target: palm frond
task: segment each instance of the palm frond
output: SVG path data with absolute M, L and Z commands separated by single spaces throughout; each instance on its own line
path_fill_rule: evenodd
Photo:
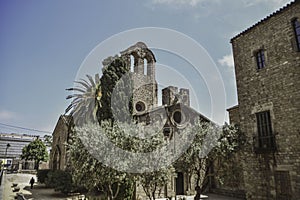
M 86 75 L 90 82 L 93 87 L 95 87 L 96 86 L 94 81 L 92 77 L 90 75 Z
M 76 91 L 84 93 L 87 92 L 85 90 L 77 87 L 75 88 L 69 88 L 65 90 L 72 91 Z
M 91 86 L 88 82 L 84 81 L 73 81 L 76 83 L 81 85 L 86 89 L 90 88 Z
M 96 85 L 100 85 L 100 78 L 99 74 L 95 74 L 95 81 Z
M 72 99 L 70 105 L 66 108 L 65 113 L 69 113 L 73 117 L 75 124 L 77 120 L 79 124 L 92 120 L 97 120 L 97 112 L 100 107 L 100 100 L 102 95 L 101 92 L 101 85 L 99 74 L 95 74 L 95 80 L 93 80 L 92 76 L 88 75 L 85 76 L 88 78 L 88 81 L 84 79 L 80 79 L 79 81 L 73 81 L 77 84 L 75 87 L 66 89 L 68 91 L 77 92 L 79 93 L 74 93 L 65 97 L 68 99 Z

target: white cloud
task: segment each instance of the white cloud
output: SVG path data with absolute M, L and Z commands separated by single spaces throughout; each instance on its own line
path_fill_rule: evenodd
M 0 110 L 0 121 L 3 121 L 15 119 L 17 116 L 17 114 L 13 112 L 5 110 Z
M 202 7 L 204 8 L 211 7 L 211 5 L 215 5 L 217 3 L 219 4 L 223 1 L 219 0 L 151 0 L 150 2 L 154 5 L 164 5 L 173 8 L 177 8 L 194 7 Z
M 248 7 L 249 6 L 254 6 L 262 3 L 267 4 L 270 8 L 274 9 L 282 7 L 288 3 L 292 1 L 290 0 L 243 0 L 244 4 Z
M 220 64 L 223 66 L 228 66 L 226 67 L 232 68 L 234 67 L 234 63 L 233 56 L 232 54 L 228 55 L 223 56 L 223 58 L 219 59 L 218 62 Z
M 268 6 L 269 8 L 273 9 L 277 9 L 282 7 L 288 3 L 292 1 L 290 0 L 248 0 L 236 1 L 232 1 L 226 2 L 228 1 L 214 0 L 151 0 L 152 5 L 164 5 L 177 8 L 187 6 L 196 7 L 200 4 L 204 3 L 205 4 L 211 4 L 212 2 L 217 3 L 222 3 L 226 5 L 230 5 L 232 6 L 235 4 L 239 5 L 240 3 L 245 7 L 256 6 L 260 4 L 264 4 Z
M 173 5 L 171 6 L 178 5 L 188 5 L 193 6 L 193 7 L 198 5 L 201 2 L 206 0 L 152 0 L 153 5 L 154 4 L 158 4 Z

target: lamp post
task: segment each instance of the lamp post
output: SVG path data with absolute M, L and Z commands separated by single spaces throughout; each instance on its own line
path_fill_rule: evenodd
M 8 149 L 11 145 L 8 143 L 7 142 L 5 153 L 5 157 L 4 168 L 7 163 L 7 151 Z

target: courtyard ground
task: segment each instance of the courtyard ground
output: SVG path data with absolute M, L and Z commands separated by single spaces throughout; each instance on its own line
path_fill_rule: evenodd
M 0 196 L 0 199 L 7 200 L 14 200 L 17 193 L 22 193 L 26 200 L 56 200 L 79 199 L 73 196 L 68 196 L 56 191 L 54 191 L 54 189 L 47 188 L 42 184 L 35 183 L 32 190 L 30 186 L 29 182 L 32 176 L 37 182 L 37 180 L 36 176 L 31 174 L 15 173 L 9 174 L 5 173 L 3 177 L 1 188 L 0 190 L 2 198 Z M 19 184 L 16 186 L 20 188 L 21 189 L 17 192 L 13 192 L 13 186 L 12 188 L 13 183 Z
M 28 200 L 77 200 L 79 199 L 79 195 L 72 196 L 68 196 L 56 191 L 52 189 L 47 188 L 42 184 L 35 183 L 33 189 L 30 188 L 30 186 L 29 182 L 32 176 L 36 180 L 37 180 L 36 176 L 31 174 L 27 174 L 17 173 L 9 174 L 5 173 L 3 177 L 2 184 L 0 188 L 0 199 L 7 200 L 14 200 L 17 192 L 13 192 L 13 188 L 12 186 L 15 182 L 20 189 L 18 192 L 23 194 L 24 197 Z M 211 200 L 242 200 L 236 198 L 228 197 L 220 195 L 212 194 L 207 194 L 208 198 L 204 199 Z M 193 200 L 193 198 L 194 197 L 190 196 L 185 199 L 189 200 Z M 179 200 L 179 198 L 176 199 Z

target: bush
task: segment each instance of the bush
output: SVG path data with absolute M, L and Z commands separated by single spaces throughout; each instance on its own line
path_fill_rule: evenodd
M 43 183 L 45 183 L 45 181 L 49 172 L 52 170 L 48 169 L 44 169 L 42 170 L 38 170 L 37 173 L 37 178 L 38 182 Z
M 74 190 L 74 186 L 72 182 L 72 177 L 70 173 L 66 171 L 58 170 L 54 170 L 56 171 L 50 171 L 48 174 L 46 179 L 45 180 L 46 186 L 54 188 L 57 191 L 61 191 L 61 192 L 66 194 L 71 192 Z
M 134 193 L 135 195 L 135 184 L 134 180 L 130 179 L 126 179 L 120 186 L 120 190 L 118 195 L 116 199 L 119 200 L 129 200 L 133 199 Z

